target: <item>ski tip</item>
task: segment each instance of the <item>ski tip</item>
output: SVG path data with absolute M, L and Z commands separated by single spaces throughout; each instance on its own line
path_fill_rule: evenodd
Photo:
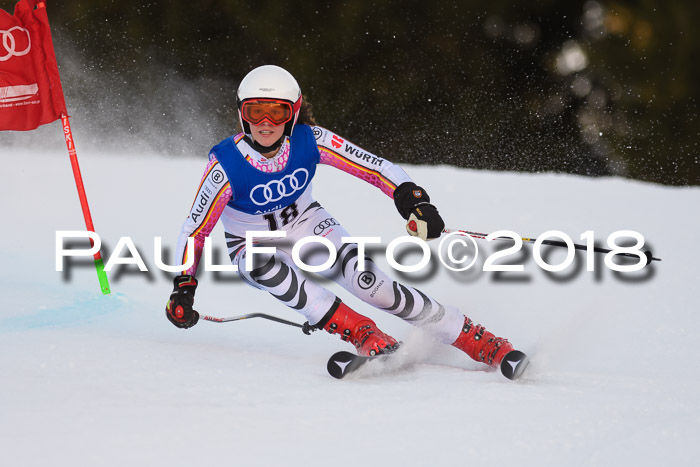
M 500 368 L 503 375 L 510 380 L 516 380 L 521 376 L 528 364 L 529 360 L 526 354 L 517 350 L 513 350 L 505 355 L 501 363 Z
M 356 360 L 356 355 L 346 351 L 340 351 L 332 355 L 329 359 L 327 365 L 327 372 L 333 377 L 337 379 L 342 379 L 347 373 L 352 362 Z

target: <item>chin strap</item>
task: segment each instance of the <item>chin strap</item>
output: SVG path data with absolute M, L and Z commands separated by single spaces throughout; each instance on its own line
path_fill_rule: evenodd
M 263 146 L 253 140 L 250 136 L 246 135 L 244 139 L 252 148 L 261 153 L 267 153 L 279 150 L 285 137 L 284 135 L 276 142 L 269 146 Z

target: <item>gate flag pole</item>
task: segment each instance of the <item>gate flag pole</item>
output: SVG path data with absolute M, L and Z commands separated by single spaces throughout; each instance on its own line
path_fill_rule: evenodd
M 68 115 L 64 113 L 61 116 L 61 121 L 63 128 L 64 136 L 68 151 L 74 177 L 87 230 L 91 232 L 95 232 L 93 223 L 87 198 L 78 161 Z M 104 262 L 98 249 L 94 255 L 94 259 L 96 270 L 102 293 L 105 294 L 110 294 L 110 288 L 107 276 L 104 270 Z M 92 247 L 95 245 L 91 237 L 90 242 Z
M 38 126 L 61 119 L 64 136 L 68 150 L 85 223 L 87 230 L 94 232 L 94 228 L 79 166 L 63 92 L 44 0 L 20 0 L 15 6 L 14 16 L 0 8 L 0 31 L 2 38 L 0 42 L 0 130 L 23 131 L 35 130 Z M 102 293 L 109 294 L 110 288 L 99 249 L 94 255 L 95 265 Z

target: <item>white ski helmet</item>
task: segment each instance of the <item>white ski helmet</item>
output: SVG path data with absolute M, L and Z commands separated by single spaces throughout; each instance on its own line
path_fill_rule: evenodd
M 291 136 L 293 129 L 298 117 L 302 101 L 301 89 L 293 76 L 283 68 L 273 65 L 264 65 L 250 71 L 242 80 L 237 91 L 237 105 L 240 123 L 246 136 L 252 140 L 250 124 L 242 118 L 241 109 L 244 101 L 251 99 L 276 99 L 289 102 L 292 106 L 293 115 L 291 120 L 285 123 L 284 135 Z

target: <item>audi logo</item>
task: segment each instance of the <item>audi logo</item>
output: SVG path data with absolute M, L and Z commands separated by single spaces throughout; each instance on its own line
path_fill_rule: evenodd
M 328 218 L 318 224 L 314 229 L 314 235 L 319 235 L 328 228 L 332 226 L 339 225 L 335 219 L 333 218 Z
M 250 198 L 253 203 L 259 206 L 280 201 L 281 199 L 292 195 L 306 186 L 309 179 L 309 175 L 307 169 L 299 168 L 291 174 L 286 176 L 279 180 L 273 180 L 265 184 L 256 185 L 250 192 Z
M 2 37 L 2 47 L 0 47 L 0 61 L 8 61 L 12 56 L 17 57 L 25 55 L 31 50 L 31 38 L 28 30 L 19 26 L 15 26 L 7 30 L 0 30 L 0 34 Z M 27 38 L 27 44 L 23 51 L 17 50 L 17 41 L 21 39 L 22 37 L 21 33 L 13 33 L 16 29 L 25 33 Z M 18 38 L 15 38 L 15 34 L 18 34 Z

